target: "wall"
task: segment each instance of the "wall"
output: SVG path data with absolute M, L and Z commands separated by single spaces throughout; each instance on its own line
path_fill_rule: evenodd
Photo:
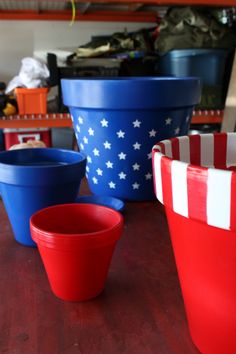
M 2 47 L 0 49 L 0 81 L 4 81 L 8 83 L 12 78 L 18 74 L 21 64 L 21 60 L 23 57 L 36 55 L 46 51 L 62 48 L 75 48 L 80 45 L 87 43 L 90 39 L 92 35 L 104 35 L 111 34 L 117 31 L 123 31 L 125 27 L 129 31 L 131 31 L 155 26 L 155 24 L 139 23 L 102 22 L 77 22 L 70 26 L 70 23 L 65 21 L 0 21 L 0 43 L 2 43 Z

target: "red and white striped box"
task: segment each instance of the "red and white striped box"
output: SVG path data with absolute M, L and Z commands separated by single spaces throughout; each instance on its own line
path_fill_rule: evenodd
M 47 128 L 37 128 L 33 129 L 31 128 L 27 128 L 25 129 L 4 129 L 3 131 L 4 135 L 5 147 L 6 150 L 10 149 L 11 146 L 16 144 L 25 143 L 29 140 L 33 140 L 42 141 L 45 143 L 46 147 L 52 147 L 51 130 Z

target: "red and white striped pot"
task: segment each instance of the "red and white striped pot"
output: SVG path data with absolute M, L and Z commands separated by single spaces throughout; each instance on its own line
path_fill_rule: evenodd
M 162 141 L 154 145 L 152 154 L 155 193 L 157 198 L 165 207 L 177 267 L 192 339 L 200 351 L 205 354 L 232 354 L 236 353 L 236 257 L 236 171 L 236 133 L 219 133 L 185 136 Z

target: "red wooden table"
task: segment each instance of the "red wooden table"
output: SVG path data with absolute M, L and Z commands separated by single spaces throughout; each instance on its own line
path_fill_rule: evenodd
M 125 230 L 115 252 L 104 292 L 98 298 L 82 303 L 74 303 L 64 302 L 56 298 L 52 293 L 37 249 L 27 248 L 16 243 L 3 204 L 0 200 L 0 353 L 13 354 L 125 354 L 195 354 L 199 353 L 191 341 L 188 329 L 165 216 L 163 208 L 157 201 L 151 202 L 127 203 L 124 214 L 125 218 Z

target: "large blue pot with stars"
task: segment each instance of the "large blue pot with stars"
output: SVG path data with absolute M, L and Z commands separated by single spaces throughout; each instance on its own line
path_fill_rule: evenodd
M 125 200 L 142 201 L 155 199 L 152 176 L 152 147 L 158 141 L 181 135 L 187 135 L 194 106 L 200 101 L 200 83 L 198 78 L 154 77 L 118 77 L 116 78 L 82 78 L 62 79 L 62 91 L 64 104 L 69 107 L 79 148 L 87 155 L 87 164 L 86 171 L 90 189 L 94 194 L 117 197 Z

